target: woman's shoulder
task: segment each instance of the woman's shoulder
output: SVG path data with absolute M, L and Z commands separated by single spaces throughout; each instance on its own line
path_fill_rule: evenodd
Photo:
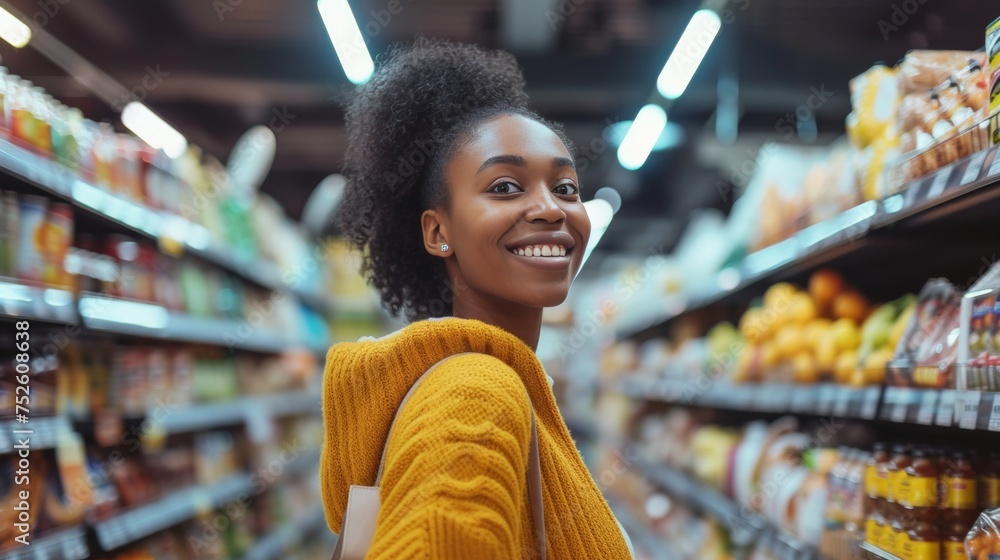
M 440 414 L 456 414 L 472 422 L 477 420 L 500 422 L 511 427 L 530 427 L 531 405 L 524 385 L 518 373 L 503 361 L 490 355 L 469 352 L 454 355 L 442 360 L 432 372 L 426 376 L 412 396 L 413 400 L 422 401 L 432 407 Z

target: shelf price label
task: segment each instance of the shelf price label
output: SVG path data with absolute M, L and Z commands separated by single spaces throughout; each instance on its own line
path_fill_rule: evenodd
M 911 390 L 908 388 L 897 388 L 896 393 L 896 401 L 891 411 L 890 421 L 901 423 L 906 421 L 907 415 L 911 397 Z
M 869 387 L 865 392 L 863 399 L 860 416 L 864 419 L 874 419 L 877 411 L 880 393 L 880 387 Z
M 916 423 L 924 425 L 932 425 L 934 421 L 935 411 L 935 406 L 937 403 L 937 391 L 931 390 L 926 390 L 922 392 L 916 420 Z
M 988 427 L 989 431 L 1000 431 L 1000 393 L 993 394 L 993 400 Z
M 979 405 L 981 397 L 981 391 L 965 391 L 960 397 L 961 406 L 958 407 L 959 413 L 959 427 L 963 429 L 975 430 L 978 422 Z
M 947 167 L 947 168 L 938 173 L 934 178 L 927 195 L 927 199 L 933 199 L 940 196 L 948 185 L 948 181 L 954 171 L 954 167 Z
M 848 412 L 850 402 L 854 391 L 850 388 L 845 386 L 846 387 L 839 387 L 833 410 L 833 415 L 837 417 L 845 417 Z
M 977 180 L 982 170 L 982 167 L 988 153 L 989 152 L 984 150 L 979 152 L 970 159 L 963 176 L 960 184 L 965 185 L 973 182 Z
M 822 415 L 828 414 L 831 412 L 836 396 L 836 386 L 829 383 L 821 385 L 818 396 L 817 411 Z
M 940 401 L 937 414 L 935 421 L 935 425 L 947 427 L 952 426 L 955 415 L 956 391 L 952 390 L 943 390 L 940 395 Z

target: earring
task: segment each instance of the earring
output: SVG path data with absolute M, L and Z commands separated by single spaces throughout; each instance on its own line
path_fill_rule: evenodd
M 441 244 L 440 248 L 442 252 L 447 252 L 449 248 L 449 245 L 445 243 Z

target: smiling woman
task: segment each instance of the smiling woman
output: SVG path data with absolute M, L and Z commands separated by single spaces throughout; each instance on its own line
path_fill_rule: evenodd
M 414 323 L 382 339 L 337 344 L 328 352 L 324 382 L 323 494 L 329 528 L 344 533 L 337 555 L 371 558 L 631 558 L 631 547 L 584 464 L 562 420 L 536 351 L 543 308 L 562 303 L 581 264 L 592 228 L 581 197 L 573 149 L 560 128 L 528 110 L 522 75 L 512 55 L 467 46 L 419 39 L 413 46 L 394 50 L 348 108 L 347 185 L 338 217 L 341 228 L 363 253 L 363 271 L 393 314 L 405 314 Z M 372 483 L 379 487 L 378 515 L 360 539 L 352 528 L 361 514 L 359 503 Z M 528 490 L 540 478 L 540 491 Z

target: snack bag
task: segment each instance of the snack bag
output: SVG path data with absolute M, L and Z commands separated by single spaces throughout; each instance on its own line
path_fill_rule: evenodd
M 965 542 L 965 549 L 967 557 L 974 560 L 1000 560 L 1000 508 L 984 511 L 968 533 Z

